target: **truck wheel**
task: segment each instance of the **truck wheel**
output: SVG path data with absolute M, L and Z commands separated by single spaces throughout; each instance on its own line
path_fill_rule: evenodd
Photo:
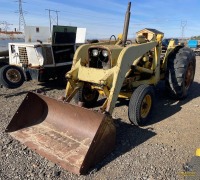
M 140 85 L 133 93 L 130 99 L 128 109 L 128 115 L 130 122 L 138 126 L 140 126 L 145 125 L 145 124 L 149 118 L 149 116 L 150 116 L 154 101 L 154 89 L 152 86 L 148 85 Z
M 2 66 L 8 65 L 8 63 L 4 62 L 0 62 L 0 68 L 4 67 Z
M 25 79 L 23 72 L 19 67 L 11 65 L 7 65 L 3 67 L 2 67 L 0 71 L 0 81 L 1 83 L 4 87 L 12 89 L 20 87 L 23 83 Z
M 97 101 L 99 96 L 99 92 L 96 90 L 90 88 L 92 87 L 88 84 L 85 84 L 80 90 L 79 88 L 78 95 L 78 100 L 79 102 L 83 102 L 83 106 L 88 107 L 93 107 L 96 103 Z
M 194 52 L 189 48 L 185 47 L 179 50 L 175 57 L 175 59 L 169 59 L 167 67 L 166 78 L 165 82 L 167 91 L 168 91 L 170 96 L 177 99 L 182 99 L 188 96 L 188 91 L 194 79 L 196 64 L 196 60 Z

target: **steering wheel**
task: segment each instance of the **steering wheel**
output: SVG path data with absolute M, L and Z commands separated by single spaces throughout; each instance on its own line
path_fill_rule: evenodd
M 126 43 L 126 45 L 128 45 L 132 44 L 132 41 L 131 40 L 127 40 Z
M 114 38 L 116 42 L 116 40 L 117 40 L 115 35 L 111 35 L 110 39 L 109 40 L 109 45 L 110 43 L 112 38 Z

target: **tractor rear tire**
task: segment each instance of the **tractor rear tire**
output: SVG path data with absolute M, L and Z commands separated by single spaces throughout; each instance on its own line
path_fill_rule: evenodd
M 194 52 L 189 48 L 185 47 L 179 50 L 174 59 L 169 59 L 168 62 L 166 76 L 165 82 L 166 86 L 166 88 L 170 96 L 176 99 L 183 99 L 187 97 L 189 88 L 190 88 L 192 83 L 194 79 L 196 64 L 196 60 Z
M 146 124 L 150 116 L 154 102 L 155 92 L 154 94 L 154 89 L 152 86 L 148 85 L 140 85 L 133 93 L 130 99 L 128 109 L 128 116 L 131 123 L 138 126 L 142 126 Z
M 24 82 L 25 80 L 24 74 L 21 68 L 20 68 L 16 66 L 10 65 L 5 65 L 7 66 L 3 66 L 0 70 L 0 82 L 4 87 L 12 89 L 20 87 Z
M 77 97 L 75 98 L 79 98 L 75 101 L 78 102 L 82 102 L 84 107 L 94 107 L 94 105 L 95 105 L 97 101 L 99 96 L 99 92 L 96 90 L 90 88 L 92 87 L 88 84 L 86 84 L 80 89 L 79 90 L 77 94 Z

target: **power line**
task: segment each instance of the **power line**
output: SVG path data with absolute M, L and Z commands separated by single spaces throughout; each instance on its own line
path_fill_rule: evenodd
M 51 31 L 51 27 L 53 23 L 56 23 L 58 26 L 58 12 L 60 12 L 60 11 L 48 9 L 44 9 L 47 10 L 49 12 L 49 16 L 50 28 L 50 33 Z M 54 16 L 53 16 L 51 12 L 54 12 L 55 13 Z M 56 14 L 56 18 L 55 16 Z
M 13 24 L 9 24 L 7 21 L 3 21 L 1 22 L 0 20 L 0 25 L 4 25 L 3 26 L 2 30 L 5 31 L 7 31 L 8 30 L 10 25 L 14 25 Z M 1 29 L 1 28 L 0 27 L 0 29 Z

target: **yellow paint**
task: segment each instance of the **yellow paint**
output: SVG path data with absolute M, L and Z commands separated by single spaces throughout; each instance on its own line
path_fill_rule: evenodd
M 200 158 L 200 148 L 196 149 L 196 156 L 199 156 Z
M 140 113 L 142 118 L 146 118 L 148 115 L 150 111 L 152 105 L 152 101 L 151 96 L 147 94 L 144 98 L 141 105 Z
M 123 34 L 119 34 L 118 37 L 119 40 L 122 40 Z

